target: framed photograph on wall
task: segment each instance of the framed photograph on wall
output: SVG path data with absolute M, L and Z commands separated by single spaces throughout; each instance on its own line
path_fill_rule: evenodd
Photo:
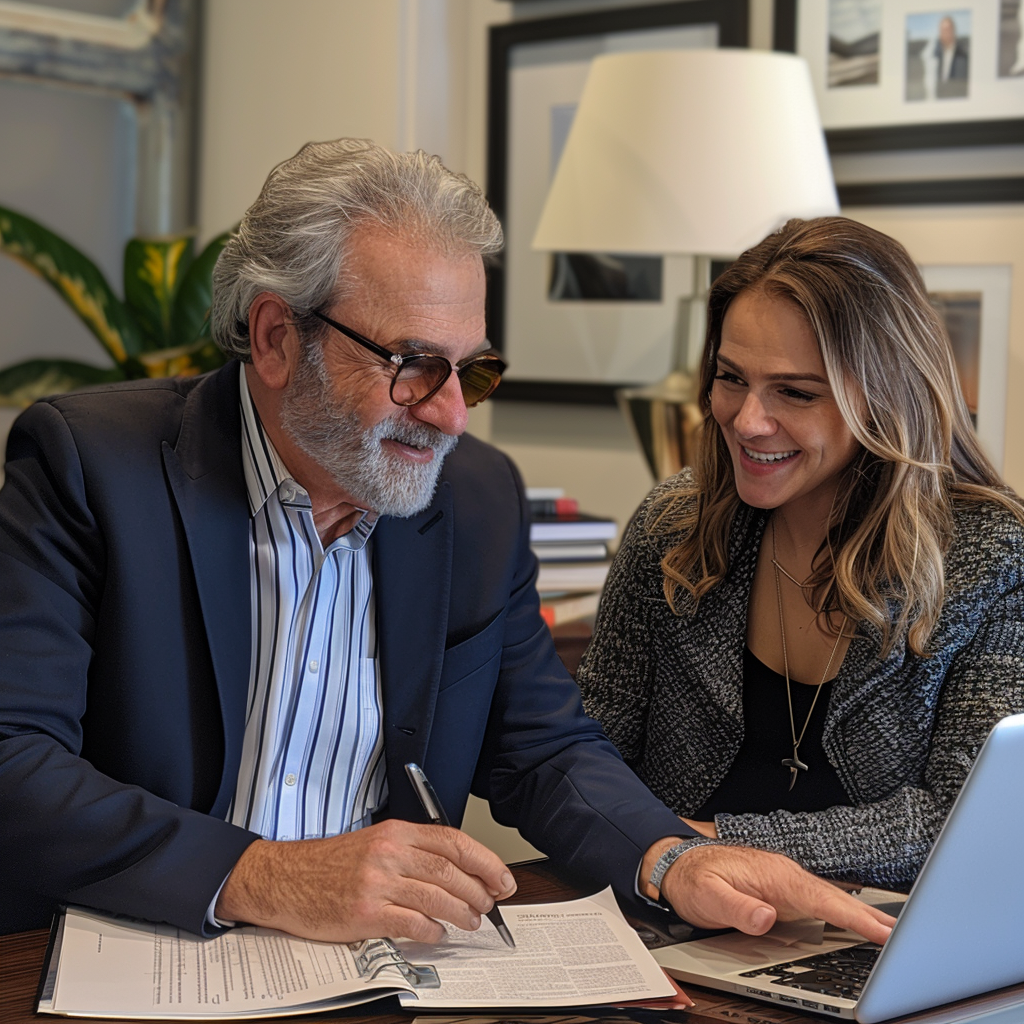
M 1024 292 L 1019 283 L 1024 280 L 1024 205 L 982 203 L 924 206 L 908 206 L 893 202 L 860 207 L 843 204 L 841 213 L 895 238 L 905 246 L 922 271 L 926 288 L 950 331 L 968 405 L 976 405 L 975 424 L 984 449 L 1009 485 L 1024 492 L 1024 454 L 1014 442 L 1024 428 L 1024 407 L 1011 399 L 1024 390 Z
M 925 265 L 920 268 L 932 303 L 945 323 L 953 348 L 962 389 L 982 446 L 994 465 L 1001 467 L 1004 461 L 1004 443 L 1006 420 L 1006 389 L 1009 349 L 1012 268 L 1007 265 Z
M 488 327 L 490 339 L 505 355 L 510 366 L 495 399 L 613 404 L 616 387 L 657 381 L 669 371 L 678 298 L 692 288 L 691 260 L 682 256 L 549 253 L 532 251 L 531 241 L 592 60 L 601 53 L 748 45 L 748 0 L 686 0 L 505 24 L 491 28 L 488 111 L 488 199 L 505 226 L 506 246 L 500 261 L 488 271 Z
M 775 0 L 775 49 L 794 51 L 808 61 L 831 152 L 1024 143 L 1024 0 L 801 0 Z
M 1010 367 L 1013 278 L 1024 270 L 1024 249 L 1015 244 L 1022 206 L 1011 219 L 1002 217 L 1001 212 L 1015 208 L 997 205 L 1002 202 L 1018 203 L 1024 198 L 1024 178 L 875 183 L 837 187 L 843 215 L 861 220 L 904 241 L 917 260 L 932 303 L 944 321 L 951 341 L 964 394 L 982 445 L 997 469 L 1004 467 L 1008 384 Z M 914 231 L 894 230 L 886 221 L 890 215 L 912 219 Z M 994 215 L 1007 225 L 997 239 L 988 222 Z M 1015 263 L 997 262 L 1013 251 Z M 977 224 L 971 224 L 973 206 L 977 211 Z M 915 207 L 934 207 L 914 214 Z

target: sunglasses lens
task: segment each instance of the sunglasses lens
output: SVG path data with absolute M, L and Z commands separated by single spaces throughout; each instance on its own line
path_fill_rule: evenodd
M 464 400 L 468 407 L 472 407 L 487 399 L 500 383 L 501 375 L 505 368 L 504 363 L 495 356 L 483 356 L 462 366 L 458 371 Z
M 406 359 L 397 372 L 391 388 L 391 398 L 397 405 L 412 406 L 427 399 L 439 390 L 447 380 L 452 370 L 450 362 L 442 357 L 429 355 L 414 355 Z M 462 365 L 457 371 L 464 400 L 469 407 L 477 405 L 489 396 L 498 385 L 505 368 L 504 362 L 496 355 L 484 354 Z
M 445 358 L 429 355 L 418 355 L 406 358 L 394 378 L 391 390 L 391 398 L 397 405 L 410 406 L 422 401 L 438 390 L 446 381 L 451 372 L 451 364 Z

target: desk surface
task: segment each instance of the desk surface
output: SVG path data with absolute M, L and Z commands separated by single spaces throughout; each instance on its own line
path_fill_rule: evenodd
M 46 929 L 0 937 L 0 1024 L 34 1024 L 59 1018 L 36 1015 L 33 1010 L 48 937 Z M 737 1024 L 812 1024 L 835 1019 L 813 1014 L 792 1012 L 787 1008 L 744 1000 L 727 994 L 686 986 L 686 991 L 697 1005 L 686 1012 L 670 1011 L 650 1015 L 650 1021 L 662 1020 L 667 1024 L 705 1024 L 727 1021 Z M 510 902 L 544 902 L 577 897 L 585 893 L 566 885 L 544 862 L 530 862 L 513 868 L 520 889 Z M 1024 998 L 1023 984 L 945 1008 L 901 1018 L 891 1024 L 949 1024 L 967 1019 L 988 1009 L 997 1010 L 1010 993 L 1017 999 Z M 351 1010 L 271 1019 L 286 1022 L 314 1021 L 325 1024 L 336 1021 L 348 1024 L 410 1024 L 415 1012 L 369 1014 L 365 1005 Z M 1016 1022 L 1021 1018 L 1010 1015 L 999 1021 Z M 963 1011 L 969 1007 L 970 1011 L 966 1017 Z M 530 1020 L 519 1015 L 516 1020 Z

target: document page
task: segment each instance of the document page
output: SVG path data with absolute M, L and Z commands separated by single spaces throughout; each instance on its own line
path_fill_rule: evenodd
M 40 1010 L 75 1016 L 201 1019 L 225 1016 L 256 1017 L 311 1011 L 311 1004 L 325 1002 L 332 1007 L 374 999 L 406 986 L 400 975 L 379 977 L 375 984 L 362 979 L 349 946 L 308 941 L 269 929 L 239 927 L 207 940 L 169 926 L 115 919 L 81 910 L 69 910 L 65 917 L 59 962 L 52 997 Z
M 554 1007 L 619 1002 L 673 995 L 676 991 L 618 910 L 610 889 L 591 898 L 564 903 L 501 907 L 517 948 L 508 949 L 486 917 L 478 932 L 465 932 L 448 925 L 447 941 L 429 945 L 376 938 L 352 945 L 313 942 L 268 929 L 241 926 L 208 940 L 165 925 L 118 919 L 72 907 L 65 915 L 59 949 L 55 946 L 39 1006 L 41 1012 L 77 1016 L 146 1019 L 240 1019 L 316 1012 L 397 994 L 418 1007 Z
M 674 995 L 676 991 L 621 914 L 609 888 L 594 896 L 569 902 L 519 906 L 502 904 L 502 914 L 516 942 L 516 949 L 507 948 L 486 917 L 477 932 L 466 932 L 449 925 L 447 943 L 428 945 L 399 940 L 397 944 L 410 962 L 433 964 L 441 980 L 440 988 L 399 994 L 404 1007 L 517 1007 L 535 1005 L 555 1007 L 621 1002 Z

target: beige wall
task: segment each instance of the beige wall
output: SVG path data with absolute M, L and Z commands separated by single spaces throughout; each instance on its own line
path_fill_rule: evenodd
M 368 137 L 395 149 L 423 148 L 440 154 L 449 166 L 483 182 L 485 167 L 487 26 L 508 19 L 512 4 L 498 0 L 237 0 L 214 0 L 206 5 L 204 68 L 199 181 L 200 234 L 208 237 L 236 220 L 256 195 L 271 166 L 294 153 L 304 142 L 345 136 Z
M 296 151 L 304 142 L 347 135 L 372 137 L 393 148 L 398 142 L 399 98 L 398 61 L 400 4 L 395 0 L 291 0 L 216 0 L 206 5 L 199 190 L 200 219 L 204 237 L 234 224 L 257 194 L 270 168 Z

